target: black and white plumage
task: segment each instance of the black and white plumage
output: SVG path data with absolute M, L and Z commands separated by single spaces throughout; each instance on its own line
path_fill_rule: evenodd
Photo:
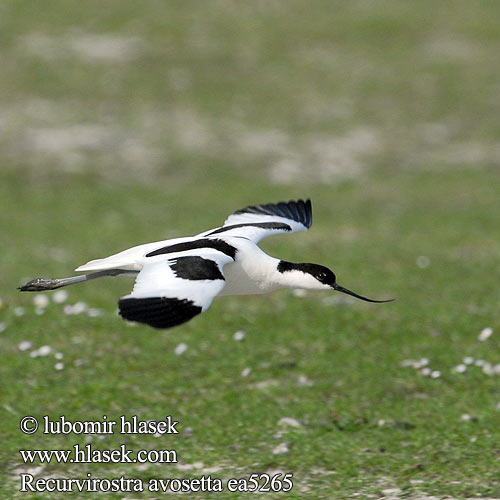
M 311 200 L 300 200 L 281 203 L 250 206 L 235 212 L 226 219 L 222 227 L 209 230 L 192 237 L 179 238 L 136 246 L 103 259 L 93 260 L 75 269 L 88 274 L 67 278 L 55 279 L 37 278 L 20 287 L 20 291 L 37 291 L 53 289 L 104 276 L 132 273 L 137 275 L 132 292 L 119 300 L 119 312 L 124 319 L 147 324 L 155 328 L 169 328 L 183 323 L 208 309 L 216 295 L 242 295 L 266 293 L 281 288 L 297 288 L 340 291 L 370 302 L 389 302 L 372 300 L 357 294 L 337 284 L 335 274 L 324 266 L 306 263 L 292 263 L 269 256 L 258 247 L 257 243 L 264 237 L 276 234 L 308 230 L 312 224 L 312 213 Z

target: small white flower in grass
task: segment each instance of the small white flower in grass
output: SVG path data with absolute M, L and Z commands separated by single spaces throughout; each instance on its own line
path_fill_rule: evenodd
M 85 312 L 87 309 L 87 304 L 84 303 L 86 302 L 76 302 L 78 303 L 72 305 L 68 304 L 65 305 L 63 310 L 65 315 L 71 316 Z
M 8 325 L 4 322 L 0 322 L 0 333 L 6 330 L 7 326 Z
M 59 304 L 63 303 L 67 300 L 68 296 L 68 292 L 65 290 L 58 290 L 52 295 L 52 299 L 54 303 L 58 303 Z
M 44 308 L 48 306 L 49 302 L 49 298 L 44 294 L 38 294 L 34 296 L 33 300 L 33 304 L 37 307 Z
M 73 307 L 73 313 L 75 314 L 79 314 L 85 312 L 88 308 L 87 304 L 84 302 L 80 301 L 76 303 L 75 303 Z
M 297 382 L 298 385 L 301 386 L 311 386 L 314 384 L 312 380 L 311 380 L 305 375 L 299 375 Z
M 87 315 L 90 317 L 98 317 L 103 315 L 103 313 L 101 310 L 94 308 L 90 308 L 89 310 L 88 308 Z
M 298 428 L 301 427 L 301 423 L 297 420 L 293 418 L 289 417 L 284 417 L 279 420 L 278 425 L 279 425 Z
M 245 337 L 245 332 L 241 330 L 237 331 L 236 331 L 233 336 L 234 340 L 239 341 L 243 340 Z
M 82 359 L 76 359 L 74 362 L 74 366 L 77 367 L 83 366 L 85 363 L 86 362 Z
M 63 310 L 65 315 L 77 315 L 82 313 L 86 311 L 88 308 L 87 304 L 81 301 L 80 301 L 72 305 L 65 305 Z
M 382 494 L 386 497 L 399 497 L 402 491 L 400 488 L 388 488 L 390 489 L 386 489 L 382 490 Z
M 482 330 L 479 335 L 478 338 L 479 341 L 485 341 L 492 335 L 493 331 L 494 330 L 490 327 L 487 327 Z
M 455 372 L 458 373 L 465 373 L 467 369 L 467 366 L 464 364 L 458 364 L 454 369 Z
M 46 310 L 45 308 L 41 307 L 36 307 L 35 310 L 35 314 L 39 316 L 45 314 Z
M 22 473 L 24 473 L 32 475 L 38 475 L 42 473 L 44 471 L 45 467 L 44 465 L 40 465 L 42 466 L 30 467 L 22 466 L 18 468 L 12 470 L 12 474 L 15 475 Z
M 496 406 L 496 410 L 499 411 L 500 411 L 500 402 L 498 402 Z
M 180 343 L 175 349 L 174 351 L 176 355 L 182 355 L 188 348 L 187 344 L 185 343 Z
M 288 453 L 289 452 L 289 448 L 287 444 L 288 443 L 281 443 L 273 449 L 272 452 L 275 455 Z
M 39 356 L 47 356 L 52 352 L 52 348 L 46 344 L 38 349 Z
M 25 309 L 23 307 L 19 306 L 14 308 L 14 314 L 19 317 L 23 316 L 25 313 Z
M 464 357 L 462 361 L 463 361 L 464 364 L 469 365 L 473 364 L 474 362 L 474 358 L 469 356 L 468 357 Z
M 56 370 L 60 371 L 64 369 L 64 363 L 60 362 L 59 362 L 55 364 L 54 367 Z
M 421 369 L 421 371 L 422 375 L 427 376 L 431 375 L 432 370 L 428 367 L 425 367 Z
M 305 297 L 307 294 L 306 290 L 302 289 L 294 289 L 292 293 L 293 293 L 294 296 L 301 298 Z
M 470 442 L 474 443 L 475 442 L 477 441 L 477 437 L 475 436 L 474 436 L 470 438 Z
M 419 365 L 418 361 L 411 359 L 404 359 L 400 364 L 401 367 L 408 367 L 417 368 Z
M 28 341 L 23 341 L 18 344 L 18 349 L 21 351 L 25 351 L 31 348 L 32 346 L 32 342 Z
M 417 266 L 422 269 L 429 267 L 429 266 L 431 262 L 429 257 L 427 256 L 419 256 L 418 258 L 417 256 L 416 262 Z
M 251 368 L 247 367 L 242 370 L 241 375 L 243 377 L 247 377 L 249 376 L 251 372 Z
M 177 465 L 177 469 L 184 471 L 195 469 L 201 469 L 205 466 L 203 462 L 195 462 L 191 464 L 187 463 L 178 463 Z
M 466 421 L 474 420 L 473 419 L 474 417 L 469 414 L 462 414 L 461 416 L 461 420 Z
M 431 378 L 435 379 L 440 377 L 441 376 L 441 372 L 438 370 L 433 370 L 430 375 L 431 377 Z
M 429 365 L 429 359 L 427 358 L 421 358 L 421 359 L 410 364 L 407 366 L 411 366 L 416 369 L 420 369 Z M 408 360 L 408 362 L 411 362 L 413 360 Z
M 52 350 L 51 346 L 45 345 L 37 349 L 33 350 L 30 354 L 30 358 L 43 357 L 48 356 L 52 351 Z
M 485 360 L 481 359 L 479 359 L 475 361 L 474 365 L 478 367 L 482 367 L 486 363 Z
M 266 389 L 270 387 L 273 387 L 278 385 L 277 381 L 273 379 L 268 379 L 270 380 L 262 380 L 253 384 L 252 387 L 259 389 Z
M 54 354 L 55 358 L 55 359 L 59 360 L 63 359 L 64 355 L 62 354 L 64 353 L 58 352 Z
M 498 375 L 500 374 L 500 364 L 497 364 L 493 366 L 493 372 Z
M 494 373 L 494 369 L 490 362 L 485 362 L 483 366 L 482 367 L 482 372 L 487 375 L 493 375 Z

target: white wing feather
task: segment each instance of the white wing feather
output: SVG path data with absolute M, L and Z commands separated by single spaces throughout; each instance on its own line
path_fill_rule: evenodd
M 147 259 L 137 276 L 132 293 L 121 298 L 133 298 L 166 297 L 192 301 L 204 311 L 208 308 L 215 297 L 225 287 L 225 281 L 221 279 L 185 279 L 177 276 L 171 268 L 172 263 L 180 257 L 200 257 L 215 262 L 222 276 L 223 266 L 229 262 L 233 262 L 232 258 L 219 252 L 208 249 L 202 252 L 193 250 L 169 254 L 167 260 L 165 255 Z
M 183 237 L 139 245 L 125 250 L 102 259 L 94 259 L 75 269 L 76 272 L 91 271 L 96 271 L 112 269 L 118 269 L 139 271 L 143 268 L 141 262 L 146 254 L 159 248 L 187 241 L 193 240 L 193 237 Z
M 225 280 L 222 271 L 224 264 L 233 260 L 229 255 L 209 249 L 196 256 L 190 252 L 180 252 L 176 254 L 158 255 L 146 259 L 137 277 L 132 293 L 121 298 L 118 303 L 120 315 L 127 320 L 144 323 L 155 328 L 170 328 L 184 323 L 209 308 L 215 296 L 224 288 Z

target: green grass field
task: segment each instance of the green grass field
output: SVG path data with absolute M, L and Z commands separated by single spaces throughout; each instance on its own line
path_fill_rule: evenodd
M 0 498 L 179 498 L 175 493 L 20 493 L 19 473 L 32 473 L 35 477 L 96 478 L 200 478 L 242 478 L 255 474 L 293 473 L 294 488 L 288 493 L 266 493 L 257 498 L 306 499 L 500 497 L 500 362 L 499 101 L 500 6 L 495 2 L 318 2 L 135 2 L 113 0 L 109 2 L 4 2 L 0 9 L 0 221 L 2 226 L 0 276 Z M 78 265 L 141 243 L 197 233 L 219 225 L 229 213 L 246 205 L 311 196 L 315 223 L 309 232 L 272 238 L 260 245 L 270 254 L 289 260 L 321 263 L 333 269 L 342 285 L 374 298 L 398 298 L 391 304 L 368 304 L 327 293 L 282 291 L 266 296 L 217 298 L 209 311 L 185 325 L 165 332 L 129 325 L 116 316 L 117 299 L 131 290 L 132 278 L 108 278 L 68 288 L 68 300 L 36 311 L 33 294 L 20 294 L 15 288 L 33 276 L 68 277 Z M 18 426 L 24 415 L 75 420 L 117 420 L 121 415 L 160 420 L 171 414 L 179 423 L 179 435 L 24 435 Z M 59 450 L 89 444 L 98 449 L 175 449 L 179 464 L 23 464 L 19 450 Z M 253 494 L 252 493 L 190 493 L 186 498 L 253 498 Z M 64 306 L 81 302 L 101 314 L 64 314 Z M 404 363 L 426 358 L 433 377 Z M 466 356 L 474 359 L 463 374 L 455 371 Z M 48 356 L 31 357 L 42 345 L 52 347 Z M 494 329 L 490 339 L 477 340 L 484 328 Z M 26 340 L 33 345 L 25 351 L 18 346 Z M 243 341 L 232 337 L 242 329 Z

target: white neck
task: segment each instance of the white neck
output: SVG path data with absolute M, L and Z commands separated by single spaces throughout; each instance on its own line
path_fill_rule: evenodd
M 331 288 L 319 282 L 309 274 L 303 272 L 298 270 L 292 270 L 284 272 L 277 271 L 280 260 L 269 256 L 263 252 L 255 252 L 254 250 L 250 258 L 242 258 L 233 263 L 229 263 L 224 266 L 224 272 L 226 284 L 220 295 L 247 295 L 267 293 L 282 288 L 290 288 L 294 289 L 299 288 L 315 290 L 326 290 Z

